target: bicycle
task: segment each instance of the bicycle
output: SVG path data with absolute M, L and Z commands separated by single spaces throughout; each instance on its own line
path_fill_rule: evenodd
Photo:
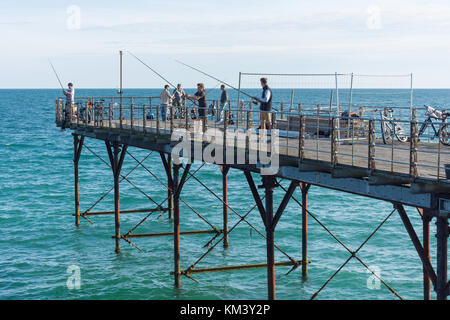
M 408 137 L 406 131 L 401 124 L 397 119 L 393 118 L 393 109 L 389 107 L 385 107 L 383 111 L 384 112 L 380 111 L 381 121 L 380 120 L 381 127 L 381 131 L 384 145 L 385 144 L 393 143 L 392 142 L 394 136 L 398 141 L 403 143 L 408 141 Z
M 438 137 L 440 141 L 443 145 L 450 146 L 450 131 L 447 123 L 446 122 L 447 118 L 450 114 L 450 113 L 445 110 L 440 111 L 429 106 L 426 105 L 424 106 L 427 110 L 425 114 L 428 118 L 424 121 L 418 133 L 419 137 L 424 134 L 425 131 L 430 125 L 433 130 L 435 134 L 430 138 L 433 140 Z M 432 119 L 439 120 L 442 122 L 437 130 Z

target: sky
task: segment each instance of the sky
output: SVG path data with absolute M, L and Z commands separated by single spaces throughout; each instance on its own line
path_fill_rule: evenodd
M 60 86 L 48 63 L 50 58 L 65 84 L 70 81 L 80 88 L 117 88 L 119 84 L 119 49 L 124 51 L 123 81 L 126 88 L 159 88 L 165 83 L 128 53 L 132 52 L 173 83 L 181 82 L 186 87 L 193 87 L 198 82 L 204 82 L 208 86 L 216 86 L 216 82 L 175 62 L 177 59 L 202 69 L 228 83 L 237 86 L 239 72 L 282 73 L 307 73 L 414 74 L 414 88 L 450 88 L 450 1 L 392 0 L 354 1 L 252 0 L 202 1 L 196 0 L 98 1 L 22 1 L 0 1 L 0 29 L 1 39 L 0 62 L 0 88 L 55 88 Z M 293 85 L 300 87 L 306 82 L 312 86 L 313 80 L 292 79 Z M 405 78 L 405 87 L 409 86 L 409 80 Z M 248 78 L 246 83 L 255 80 Z

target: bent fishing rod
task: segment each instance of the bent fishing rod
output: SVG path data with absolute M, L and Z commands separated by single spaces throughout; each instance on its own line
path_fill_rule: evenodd
M 126 51 L 130 54 L 145 66 L 153 72 L 158 76 L 169 84 L 174 88 L 176 89 L 176 86 L 174 85 L 159 73 L 155 70 L 152 68 L 142 60 L 135 55 L 129 51 Z
M 58 75 L 55 68 L 54 67 L 51 61 L 49 60 L 51 59 L 48 59 L 49 63 L 51 66 L 58 81 L 63 91 L 64 91 L 64 88 Z
M 203 71 L 189 65 L 178 60 L 174 60 L 177 62 L 200 73 L 201 73 L 217 81 L 221 82 L 226 85 L 235 90 L 251 98 L 252 99 L 258 100 L 260 103 L 259 99 L 239 89 L 238 89 L 231 85 L 211 75 L 210 75 Z M 278 109 L 274 108 L 272 108 L 276 111 L 278 111 Z M 252 103 L 255 103 L 253 100 Z
M 175 89 L 178 88 L 174 85 L 159 73 L 155 70 L 152 68 L 142 60 L 135 55 L 129 51 L 126 51 L 130 54 L 145 66 L 153 72 L 158 76 L 165 81 Z M 192 101 L 195 106 L 199 106 L 198 105 L 195 100 L 192 100 L 188 98 L 188 99 Z
M 251 95 L 239 89 L 238 89 L 231 85 L 211 75 L 210 75 L 203 71 L 191 66 L 184 63 L 178 60 L 174 60 L 177 62 L 200 73 L 201 73 L 215 80 L 224 84 L 233 89 L 237 91 L 239 91 L 243 94 L 253 99 L 255 97 Z

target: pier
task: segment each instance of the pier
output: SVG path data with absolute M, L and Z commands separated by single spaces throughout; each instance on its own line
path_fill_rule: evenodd
M 73 131 L 74 159 L 75 224 L 80 227 L 80 218 L 88 221 L 93 216 L 113 215 L 115 228 L 115 252 L 121 253 L 121 243 L 126 242 L 140 250 L 131 240 L 136 238 L 169 237 L 173 239 L 173 262 L 171 274 L 177 287 L 181 285 L 182 277 L 191 278 L 197 273 L 263 268 L 267 269 L 268 299 L 276 299 L 275 266 L 292 266 L 291 272 L 299 267 L 304 277 L 315 263 L 308 258 L 308 219 L 314 219 L 339 243 L 348 251 L 348 259 L 311 298 L 314 299 L 350 260 L 354 259 L 361 263 L 397 297 L 402 297 L 358 256 L 358 252 L 393 214 L 398 214 L 422 263 L 423 271 L 423 298 L 429 300 L 434 289 L 438 300 L 446 300 L 450 292 L 448 277 L 448 243 L 450 204 L 450 182 L 445 165 L 450 164 L 450 147 L 419 137 L 420 122 L 415 108 L 411 108 L 409 119 L 401 121 L 408 134 L 408 141 L 401 142 L 393 138 L 386 144 L 381 137 L 382 120 L 374 116 L 378 111 L 377 107 L 358 106 L 358 117 L 342 116 L 341 105 L 332 106 L 280 103 L 271 114 L 272 128 L 271 133 L 258 130 L 260 114 L 259 108 L 247 100 L 230 101 L 231 108 L 225 112 L 225 122 L 216 122 L 216 114 L 209 114 L 203 122 L 191 116 L 191 107 L 170 107 L 167 120 L 162 122 L 159 97 L 88 97 L 76 99 L 73 106 L 67 106 L 62 98 L 55 101 L 55 124 Z M 355 252 L 349 248 L 308 210 L 308 191 L 312 185 L 392 203 L 392 210 Z M 120 182 L 127 179 L 128 172 L 121 172 L 124 161 L 136 162 L 136 167 L 142 166 L 153 176 L 151 169 L 146 167 L 128 151 L 128 147 L 143 148 L 160 158 L 167 177 L 157 179 L 167 190 L 167 199 L 162 203 L 155 203 L 151 209 L 120 210 Z M 100 158 L 94 150 L 85 148 L 85 139 L 103 140 L 109 157 L 101 160 L 111 168 L 114 179 L 114 210 L 101 212 L 81 211 L 79 204 L 79 175 L 78 170 L 81 154 L 85 149 Z M 228 223 L 228 214 L 237 214 L 240 218 L 239 223 L 245 223 L 266 239 L 267 252 L 266 261 L 258 264 L 197 268 L 197 264 L 220 243 L 225 247 L 229 246 L 228 236 L 236 226 Z M 181 232 L 180 227 L 180 203 L 188 204 L 182 198 L 183 187 L 190 179 L 195 180 L 216 197 L 222 206 L 223 223 L 220 229 L 211 225 L 211 229 Z M 274 232 L 289 201 L 297 202 L 302 218 L 302 246 L 301 259 L 296 259 L 278 247 L 274 238 Z M 129 232 L 121 231 L 120 218 L 122 214 L 139 213 L 165 212 L 173 222 L 173 232 L 139 234 L 134 232 L 149 216 L 145 217 Z M 249 203 L 253 203 L 247 214 L 242 215 L 232 208 L 228 200 L 227 177 L 229 170 L 238 170 L 246 177 Z M 198 234 L 212 234 L 211 245 L 196 262 L 183 270 L 181 266 L 180 237 Z M 191 165 L 193 160 L 217 164 L 217 175 L 222 178 L 222 194 L 216 194 L 196 177 Z M 414 207 L 423 220 L 422 243 L 411 223 L 405 207 Z M 265 227 L 264 231 L 258 230 L 245 219 L 253 209 L 258 211 Z M 430 257 L 430 225 L 436 222 L 436 257 Z M 283 189 L 285 193 L 278 207 L 274 206 L 273 191 L 277 188 Z M 286 261 L 275 261 L 275 249 L 286 257 Z M 301 191 L 301 200 L 292 196 L 298 187 Z M 287 189 L 279 182 L 283 180 L 290 181 Z M 218 111 L 218 102 L 214 102 L 213 113 Z M 203 213 L 191 209 L 201 218 Z M 436 258 L 436 269 L 430 262 Z M 150 198 L 145 190 L 138 190 Z M 215 162 L 205 157 L 208 153 Z M 177 156 L 184 160 L 178 163 Z

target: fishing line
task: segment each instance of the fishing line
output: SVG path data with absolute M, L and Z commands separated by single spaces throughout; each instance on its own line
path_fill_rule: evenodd
M 203 71 L 191 66 L 184 63 L 178 60 L 174 60 L 177 62 L 198 72 L 199 72 L 215 80 L 224 84 L 233 89 L 237 91 L 239 91 L 243 94 L 251 98 L 255 97 L 243 91 L 238 89 L 231 85 L 215 77 L 204 72 Z
M 254 96 L 251 95 L 229 84 L 205 72 L 187 64 L 175 59 L 175 61 L 187 67 L 192 69 L 209 77 L 224 84 L 233 89 L 251 98 L 252 99 L 254 99 Z M 275 108 L 272 108 L 276 111 L 279 111 Z
M 50 60 L 49 58 L 48 60 L 54 72 L 55 76 L 56 76 L 59 83 L 62 89 L 63 91 L 64 89 L 64 88 L 58 75 L 58 74 L 55 69 L 51 61 Z
M 176 86 L 174 85 L 159 73 L 135 55 L 129 51 L 126 51 L 130 54 L 145 66 L 153 72 L 158 76 L 169 84 L 174 88 L 176 89 Z

